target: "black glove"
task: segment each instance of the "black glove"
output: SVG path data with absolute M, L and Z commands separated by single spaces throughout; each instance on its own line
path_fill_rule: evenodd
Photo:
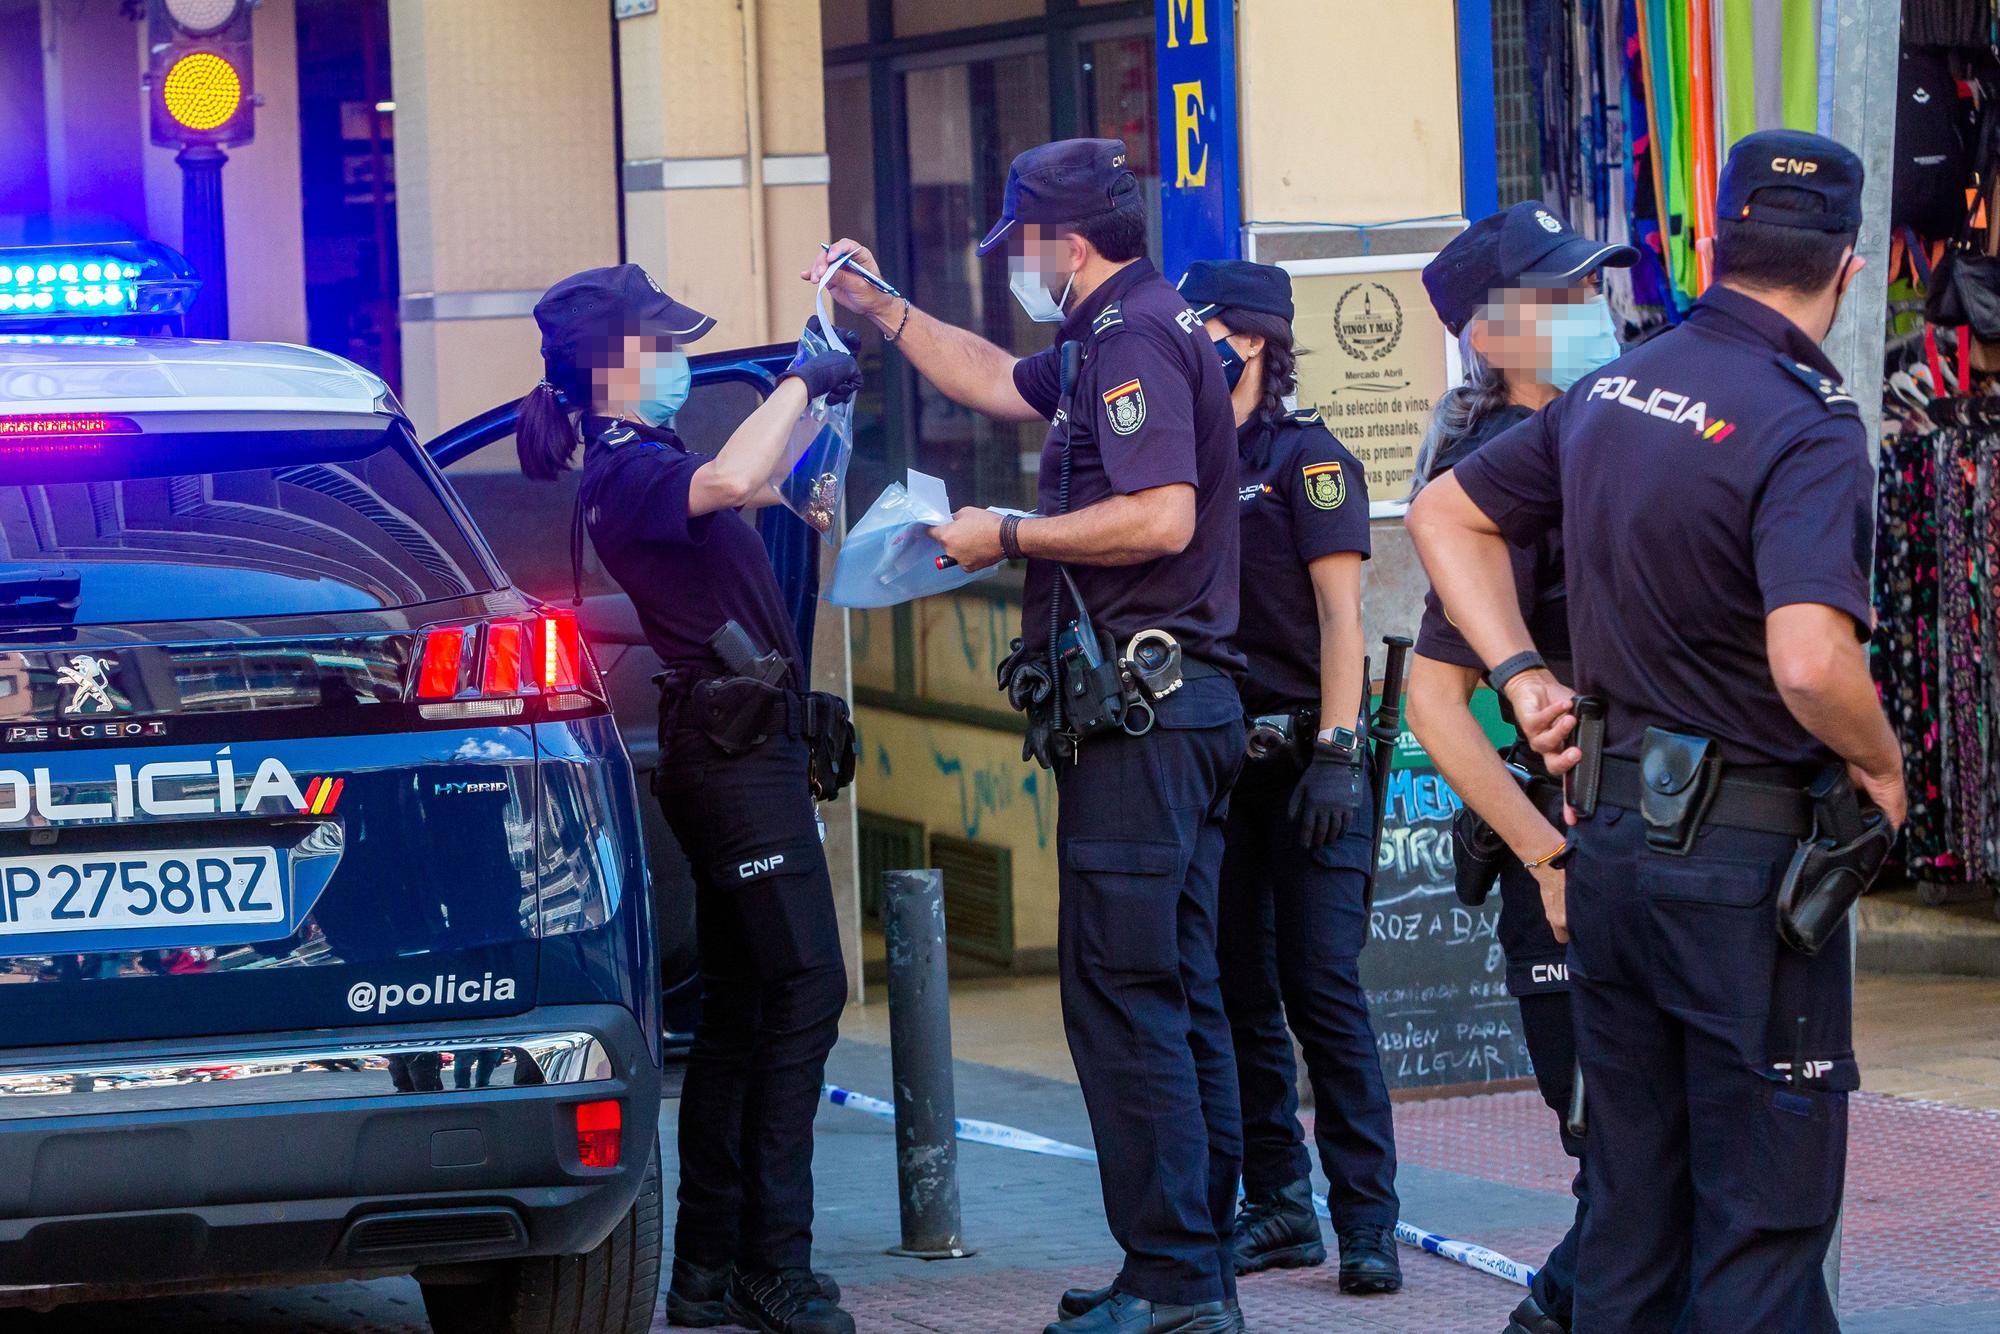
M 807 359 L 786 372 L 786 378 L 799 378 L 805 387 L 810 399 L 816 399 L 824 395 L 831 404 L 845 403 L 860 388 L 862 372 L 851 354 L 828 351 Z
M 1033 760 L 1044 769 L 1052 770 L 1057 760 L 1066 757 L 1068 748 L 1067 739 L 1058 734 L 1050 715 L 1030 716 L 1022 753 L 1023 760 Z
M 1313 849 L 1336 842 L 1362 816 L 1366 784 L 1359 760 L 1347 758 L 1325 741 L 1316 741 L 1312 761 L 1296 786 L 1289 803 L 1288 816 L 1298 822 L 1302 847 Z

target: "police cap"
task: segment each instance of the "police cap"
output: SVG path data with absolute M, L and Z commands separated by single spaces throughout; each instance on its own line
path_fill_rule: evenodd
M 1807 132 L 1781 129 L 1755 132 L 1738 141 L 1730 151 L 1717 185 L 1716 214 L 1718 221 L 1744 220 L 1832 233 L 1858 232 L 1865 168 L 1856 154 L 1833 140 Z M 1793 208 L 1758 200 L 1757 192 L 1776 187 L 1803 191 L 1819 197 L 1820 209 Z
M 1423 280 L 1437 313 L 1451 331 L 1456 333 L 1488 303 L 1492 292 L 1513 287 L 1571 287 L 1604 267 L 1630 267 L 1639 256 L 1631 246 L 1596 241 L 1571 230 L 1551 209 L 1537 201 L 1526 201 L 1477 221 L 1449 242 L 1423 271 Z
M 1026 150 L 1012 161 L 1006 183 L 1001 216 L 979 244 L 977 254 L 985 255 L 1000 245 L 1017 223 L 1055 224 L 1079 222 L 1111 212 L 1137 196 L 1137 179 L 1127 166 L 1127 149 L 1120 140 L 1081 138 L 1054 142 Z
M 1237 260 L 1223 261 L 1197 261 L 1191 264 L 1177 288 L 1199 318 L 1206 319 L 1226 308 L 1260 312 L 1277 316 L 1289 322 L 1295 314 L 1289 272 L 1276 266 Z
M 714 326 L 715 320 L 669 297 L 640 265 L 628 264 L 585 270 L 555 283 L 536 304 L 533 313 L 542 334 L 541 350 L 545 360 L 566 365 L 590 364 L 591 358 L 578 356 L 591 341 L 630 334 L 672 338 L 679 345 L 699 339 Z

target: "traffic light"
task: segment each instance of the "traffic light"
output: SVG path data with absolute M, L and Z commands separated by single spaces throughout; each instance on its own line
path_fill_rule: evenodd
M 149 95 L 152 143 L 164 147 L 222 146 L 249 143 L 254 133 L 253 51 L 250 16 L 256 0 L 148 0 Z

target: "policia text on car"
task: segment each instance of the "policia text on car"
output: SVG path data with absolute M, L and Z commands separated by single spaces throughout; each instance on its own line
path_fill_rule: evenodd
M 1225 369 L 1199 319 L 1145 258 L 1144 198 L 1116 140 L 1071 140 L 1026 151 L 1009 169 L 1002 216 L 980 245 L 982 254 L 1005 247 L 1015 296 L 1034 320 L 1061 325 L 1055 346 L 1022 359 L 841 272 L 830 290 L 869 319 L 947 397 L 1002 421 L 1048 420 L 1035 517 L 1009 519 L 971 508 L 932 532 L 952 558 L 973 571 L 1007 558 L 1028 559 L 1021 643 L 1002 668 L 1010 700 L 1029 714 L 1029 752 L 1055 769 L 1059 787 L 1060 967 L 1064 1022 L 1098 1149 L 1106 1215 L 1126 1261 L 1110 1287 L 1064 1294 L 1055 1331 L 1185 1330 L 1200 1334 L 1240 1329 L 1230 1235 L 1242 1142 L 1235 1063 L 1216 973 L 1216 909 L 1228 792 L 1244 759 L 1244 720 L 1236 683 L 1245 662 L 1231 641 L 1238 619 L 1237 455 Z
M 1819 346 L 1854 273 L 1862 168 L 1854 154 L 1819 136 L 1771 130 L 1739 142 L 1718 181 L 1714 285 L 1686 322 L 1592 374 L 1424 489 L 1407 521 L 1442 601 L 1554 773 L 1565 773 L 1576 823 L 1567 886 L 1572 1002 L 1589 1107 L 1588 1195 L 1575 1296 L 1575 1329 L 1635 1331 L 1693 1328 L 1820 1331 L 1838 1327 L 1820 1271 L 1842 1195 L 1848 1093 L 1859 1083 L 1851 1043 L 1850 954 L 1843 901 L 1871 878 L 1905 809 L 1899 749 L 1875 696 L 1866 659 L 1872 473 L 1857 409 Z M 1524 623 L 1506 550 L 1561 527 L 1577 697 L 1546 668 Z
M 523 401 L 517 443 L 524 472 L 547 479 L 570 465 L 581 432 L 584 452 L 578 516 L 607 571 L 629 595 L 661 663 L 659 801 L 693 871 L 703 1003 L 681 1098 L 679 1204 L 668 1312 L 675 1325 L 739 1325 L 794 1334 L 852 1334 L 832 1280 L 811 1271 L 813 1119 L 847 989 L 832 892 L 812 801 L 830 798 L 853 774 L 853 736 L 843 700 L 806 691 L 795 634 L 761 538 L 737 513 L 771 503 L 790 430 L 813 397 L 851 397 L 861 380 L 853 358 L 829 351 L 794 367 L 712 458 L 688 452 L 671 427 L 691 384 L 685 346 L 708 332 L 715 321 L 667 297 L 643 269 L 631 264 L 579 273 L 553 286 L 536 307 L 546 377 Z

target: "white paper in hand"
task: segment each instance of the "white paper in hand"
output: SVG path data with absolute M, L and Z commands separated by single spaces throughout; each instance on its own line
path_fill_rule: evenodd
M 852 608 L 886 607 L 962 587 L 998 573 L 998 563 L 976 573 L 956 566 L 936 568 L 944 548 L 928 534 L 930 527 L 949 521 L 952 511 L 943 480 L 911 469 L 904 483 L 891 483 L 849 531 L 842 544 L 825 596 L 834 605 Z

